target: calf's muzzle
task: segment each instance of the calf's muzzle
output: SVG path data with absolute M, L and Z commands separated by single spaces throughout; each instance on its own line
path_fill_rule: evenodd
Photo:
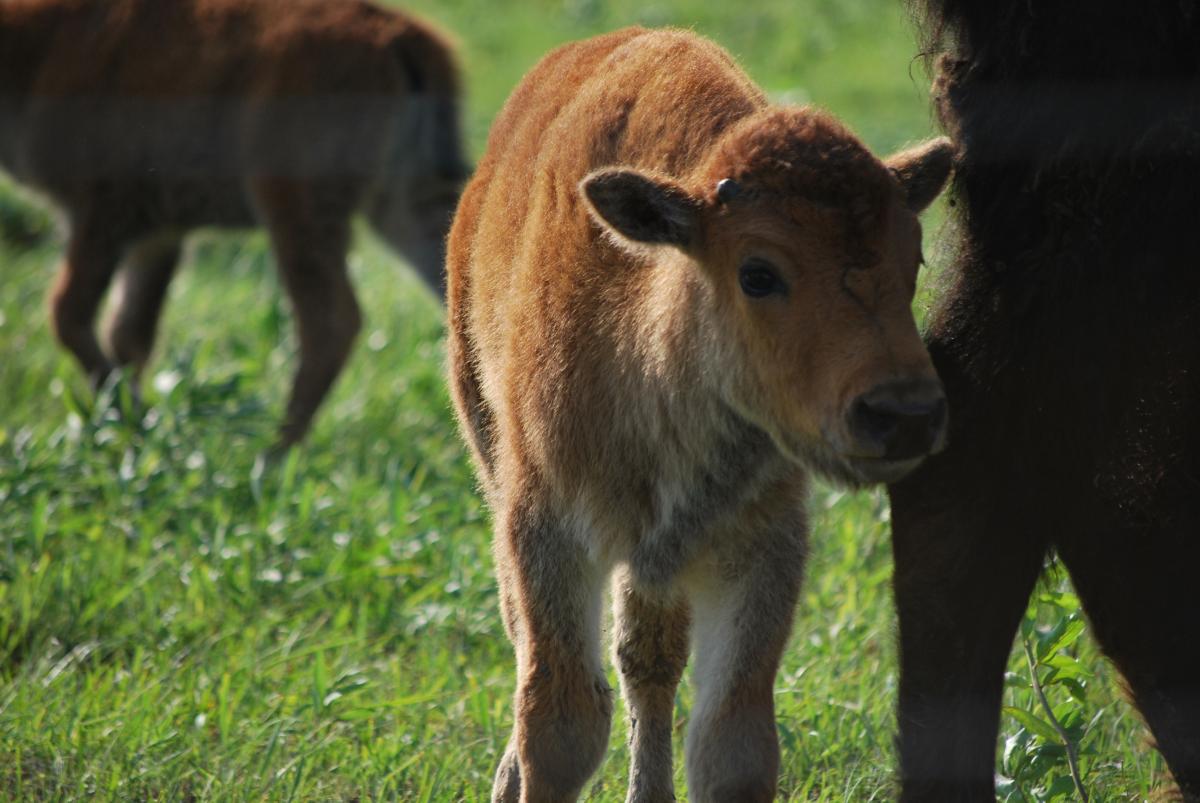
M 877 386 L 853 401 L 849 408 L 847 426 L 855 456 L 892 461 L 912 460 L 940 450 L 944 442 L 947 422 L 947 404 L 940 382 L 931 379 L 893 381 Z

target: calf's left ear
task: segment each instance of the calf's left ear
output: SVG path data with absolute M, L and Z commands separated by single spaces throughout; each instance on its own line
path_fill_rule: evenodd
M 927 208 L 943 189 L 951 171 L 956 153 L 955 147 L 947 137 L 940 137 L 888 157 L 885 163 L 904 189 L 907 205 L 915 214 Z
M 702 204 L 682 187 L 668 178 L 629 169 L 612 168 L 594 171 L 583 179 L 580 188 L 593 218 L 602 226 L 625 240 L 641 244 L 667 245 L 685 249 L 693 243 L 697 232 Z

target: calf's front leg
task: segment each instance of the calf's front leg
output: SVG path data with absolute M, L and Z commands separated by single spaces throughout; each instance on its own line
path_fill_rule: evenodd
M 664 598 L 639 591 L 626 571 L 617 573 L 613 586 L 615 627 L 614 654 L 629 719 L 631 761 L 627 802 L 632 803 L 667 803 L 674 800 L 672 748 L 673 717 L 676 690 L 687 661 L 690 617 L 685 599 L 672 596 Z
M 801 584 L 806 539 L 803 522 L 794 522 L 749 545 L 736 556 L 717 561 L 688 584 L 695 640 L 694 682 L 697 690 L 686 742 L 688 799 L 694 803 L 757 803 L 774 800 L 780 763 L 773 702 L 774 679 L 790 630 Z
M 518 676 L 514 705 L 516 726 L 497 773 L 492 799 L 498 803 L 558 803 L 575 800 L 603 758 L 611 724 L 612 696 L 601 663 L 600 626 L 605 570 L 589 556 L 581 543 L 586 534 L 574 532 L 539 504 L 536 493 L 509 494 L 519 500 L 500 515 L 495 551 L 501 583 L 509 585 L 500 591 L 505 617 L 517 656 Z

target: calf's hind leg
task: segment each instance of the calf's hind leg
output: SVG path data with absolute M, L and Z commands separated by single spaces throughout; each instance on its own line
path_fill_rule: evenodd
M 779 751 L 775 722 L 773 689 L 775 676 L 788 637 L 799 593 L 804 559 L 804 526 L 799 521 L 744 549 L 745 555 L 714 564 L 703 576 L 689 579 L 688 597 L 693 611 L 695 642 L 694 678 L 696 693 L 686 744 L 688 799 L 694 803 L 762 803 L 773 800 L 777 784 Z
M 280 434 L 281 446 L 288 447 L 304 438 L 313 416 L 340 372 L 361 327 L 361 315 L 347 271 L 345 259 L 350 237 L 349 220 L 356 196 L 351 188 L 332 183 L 327 184 L 281 180 L 258 180 L 252 190 L 268 229 L 279 269 L 293 305 L 299 337 L 300 361 Z
M 507 634 L 519 659 L 524 639 L 521 623 L 518 585 L 519 581 L 509 539 L 496 537 L 493 552 L 502 620 Z M 521 793 L 521 779 L 516 738 L 516 725 L 495 774 L 492 798 L 496 803 L 507 801 L 519 801 Z
M 496 559 L 507 564 L 501 572 L 501 582 L 516 586 L 502 591 L 501 597 L 517 656 L 518 676 L 514 701 L 515 723 L 513 735 L 496 777 L 492 800 L 502 803 L 558 803 L 575 800 L 602 760 L 609 734 L 613 700 L 601 665 L 600 622 L 605 571 L 580 546 L 580 533 L 569 532 L 565 525 L 529 502 L 529 495 L 509 494 L 521 500 L 501 515 L 497 532 Z
M 626 572 L 620 572 L 614 581 L 615 662 L 619 671 L 622 690 L 629 717 L 631 762 L 627 803 L 666 803 L 674 800 L 672 756 L 672 733 L 675 693 L 687 660 L 690 614 L 683 599 L 656 599 L 639 592 Z

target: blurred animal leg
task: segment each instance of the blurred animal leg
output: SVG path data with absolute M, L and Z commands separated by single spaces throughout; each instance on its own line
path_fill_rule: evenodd
M 118 366 L 131 368 L 135 376 L 140 376 L 152 352 L 161 311 L 180 256 L 181 240 L 176 234 L 145 240 L 134 245 L 127 253 L 117 277 L 115 309 L 107 330 L 107 339 L 112 356 Z
M 316 411 L 342 369 L 361 326 L 361 315 L 349 277 L 345 259 L 350 237 L 349 216 L 353 206 L 353 193 L 339 186 L 286 180 L 260 180 L 254 184 L 255 196 L 268 229 L 282 279 L 292 300 L 299 338 L 300 360 L 280 434 L 281 446 L 288 447 L 304 437 Z
M 60 343 L 76 357 L 94 389 L 102 384 L 112 367 L 98 343 L 94 329 L 96 314 L 116 268 L 122 245 L 114 240 L 103 224 L 91 215 L 80 215 L 72 218 L 71 233 L 65 257 L 59 271 L 50 301 L 53 328 Z

